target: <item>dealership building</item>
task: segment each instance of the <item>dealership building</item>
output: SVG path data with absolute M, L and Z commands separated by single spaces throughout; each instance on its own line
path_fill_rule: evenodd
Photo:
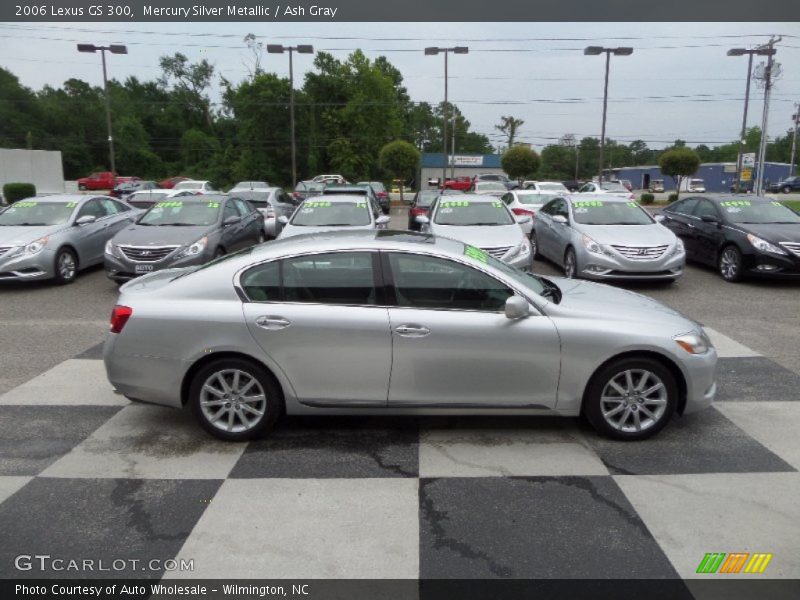
M 630 181 L 635 189 L 647 189 L 652 180 L 663 180 L 665 190 L 674 190 L 676 186 L 675 182 L 670 176 L 664 176 L 658 166 L 639 166 L 635 167 L 623 167 L 604 170 L 605 176 L 610 179 L 625 179 Z M 704 180 L 706 190 L 710 192 L 730 192 L 736 180 L 736 162 L 727 162 L 725 163 L 703 163 L 692 177 Z M 775 183 L 787 177 L 792 173 L 789 163 L 766 162 L 764 183 Z M 758 176 L 757 169 L 746 169 L 742 170 L 745 176 L 749 174 L 752 180 Z
M 493 173 L 498 174 L 504 174 L 501 165 L 501 154 L 456 154 L 449 157 L 447 177 L 451 178 L 451 172 L 455 177 L 472 176 L 479 174 Z M 420 189 L 426 189 L 429 180 L 440 180 L 442 176 L 442 171 L 444 164 L 444 158 L 442 153 L 423 153 L 421 157 L 418 180 Z

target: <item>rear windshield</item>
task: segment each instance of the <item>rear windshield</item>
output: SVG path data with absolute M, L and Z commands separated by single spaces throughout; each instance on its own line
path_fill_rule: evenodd
M 439 192 L 435 191 L 423 191 L 418 194 L 416 202 L 416 206 L 426 207 L 430 206 L 435 199 L 439 196 Z
M 290 223 L 295 226 L 362 226 L 371 224 L 370 215 L 366 201 L 358 202 L 306 201 L 299 207 Z
M 519 202 L 526 205 L 530 205 L 539 206 L 543 205 L 545 201 L 542 197 L 542 195 L 536 192 L 528 193 L 521 192 L 517 192 L 516 196 Z M 552 198 L 552 194 L 546 198 L 548 201 Z
M 478 191 L 505 191 L 508 189 L 502 183 L 489 181 L 490 182 L 480 182 L 476 183 L 475 188 Z
M 211 225 L 217 222 L 222 203 L 218 201 L 198 201 L 184 202 L 179 200 L 159 201 L 145 213 L 138 221 L 140 225 L 163 226 L 198 226 Z
M 564 192 L 564 193 L 568 192 L 567 188 L 563 184 L 557 183 L 541 183 L 537 186 L 542 190 L 549 191 Z
M 472 226 L 485 225 L 490 226 L 509 225 L 515 223 L 508 210 L 502 202 L 498 201 L 493 202 L 462 200 L 443 200 L 438 205 L 434 219 L 434 223 L 452 226 Z
M 628 190 L 620 183 L 605 182 L 600 185 L 601 189 L 608 191 L 618 191 L 627 192 Z
M 762 202 L 745 200 L 720 201 L 720 207 L 731 222 L 742 224 L 777 224 L 781 223 L 792 224 L 800 223 L 800 215 L 777 201 Z
M 65 223 L 69 220 L 78 202 L 48 202 L 36 200 L 23 200 L 15 203 L 0 214 L 0 226 L 35 226 L 56 225 Z
M 588 225 L 648 225 L 654 222 L 647 212 L 640 207 L 634 202 L 609 202 L 597 200 L 589 201 L 573 201 L 573 215 L 576 222 Z

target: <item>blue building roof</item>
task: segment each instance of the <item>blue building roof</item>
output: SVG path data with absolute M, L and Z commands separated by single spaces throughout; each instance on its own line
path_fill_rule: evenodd
M 501 162 L 501 155 L 497 154 L 479 154 L 457 153 L 454 156 L 456 160 L 455 167 L 490 168 L 502 169 Z M 444 158 L 442 153 L 423 153 L 421 157 L 421 167 L 426 168 L 444 168 Z M 481 164 L 476 164 L 471 162 L 468 164 L 460 164 L 458 159 L 462 157 L 471 161 L 481 157 Z

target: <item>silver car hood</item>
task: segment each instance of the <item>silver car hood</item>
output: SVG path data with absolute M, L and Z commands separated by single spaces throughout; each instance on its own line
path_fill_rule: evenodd
M 336 231 L 369 230 L 374 229 L 374 225 L 370 224 L 361 226 L 294 226 L 288 223 L 282 230 L 279 237 L 282 239 L 304 234 L 313 234 L 325 232 Z
M 69 228 L 63 224 L 57 225 L 35 226 L 0 226 L 0 246 L 15 246 L 24 245 L 47 235 L 53 235 Z
M 576 223 L 575 228 L 582 233 L 584 233 L 601 245 L 650 246 L 670 245 L 675 243 L 676 237 L 674 233 L 662 225 L 657 223 L 642 225 L 591 225 Z
M 483 248 L 514 246 L 521 244 L 524 238 L 524 234 L 519 224 L 515 223 L 510 225 L 490 226 L 453 226 L 433 224 L 431 232 L 438 236 L 448 237 L 476 247 Z

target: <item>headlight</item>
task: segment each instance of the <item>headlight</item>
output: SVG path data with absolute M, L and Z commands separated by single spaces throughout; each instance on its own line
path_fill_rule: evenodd
M 604 255 L 607 253 L 605 251 L 598 243 L 588 236 L 584 234 L 581 239 L 583 244 L 587 251 L 594 254 L 600 255 Z
M 524 256 L 530 253 L 531 249 L 530 242 L 525 238 L 522 243 L 518 246 L 517 253 L 520 256 Z
M 109 239 L 106 244 L 104 252 L 107 255 L 115 256 L 116 254 L 114 250 L 114 244 L 113 244 L 111 239 Z
M 680 335 L 673 338 L 678 345 L 687 352 L 691 354 L 705 354 L 712 346 L 711 341 L 704 332 L 702 333 L 691 332 L 686 334 Z
M 189 245 L 177 255 L 176 259 L 177 258 L 192 256 L 199 254 L 206 248 L 207 244 L 207 237 L 204 237 Z
M 758 251 L 766 252 L 783 255 L 787 253 L 779 247 L 756 236 L 751 234 L 747 234 L 747 239 Z
M 681 239 L 680 238 L 676 238 L 676 244 L 671 254 L 671 256 L 676 256 L 685 253 L 685 248 L 683 243 Z
M 42 251 L 45 247 L 48 241 L 48 236 L 45 236 L 15 250 L 9 257 L 13 257 L 23 255 L 34 255 Z

